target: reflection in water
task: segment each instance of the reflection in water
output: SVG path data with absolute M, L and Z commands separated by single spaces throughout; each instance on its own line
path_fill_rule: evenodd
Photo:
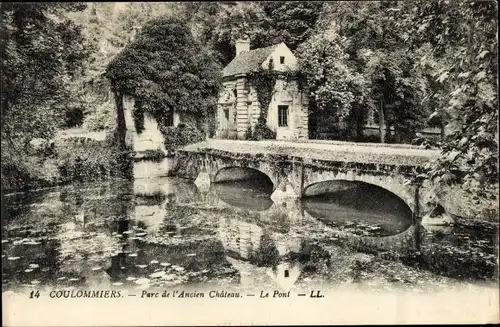
M 270 198 L 272 191 L 272 187 L 269 189 L 268 185 L 260 181 L 244 180 L 239 181 L 231 181 L 218 183 L 214 183 L 213 186 L 218 198 L 230 205 L 235 207 L 252 211 L 263 211 L 268 209 L 272 206 L 273 202 Z
M 369 184 L 352 182 L 351 186 L 339 188 L 336 192 L 327 193 L 305 198 L 304 201 L 304 208 L 311 216 L 334 226 L 351 227 L 365 227 L 364 232 L 382 236 L 398 234 L 404 231 L 410 227 L 412 223 L 412 213 L 409 207 L 399 198 L 393 194 L 378 187 Z M 329 183 L 335 185 L 335 181 Z
M 270 287 L 287 290 L 314 277 L 330 282 L 332 278 L 344 282 L 361 275 L 359 267 L 370 267 L 357 262 L 359 254 L 334 242 L 333 231 L 337 228 L 345 229 L 355 223 L 351 232 L 374 236 L 393 235 L 408 228 L 411 214 L 402 203 L 377 189 L 347 188 L 331 195 L 281 203 L 273 203 L 269 198 L 271 191 L 257 182 L 241 181 L 218 183 L 207 193 L 200 192 L 191 181 L 174 178 L 158 178 L 150 180 L 154 187 L 137 187 L 141 183 L 123 181 L 106 184 L 79 184 L 31 193 L 6 196 L 2 233 L 3 286 L 8 289 L 44 284 L 59 287 L 101 285 L 108 287 L 161 287 L 180 284 L 191 285 L 201 284 L 230 285 L 241 287 Z M 494 257 L 494 230 L 472 237 L 473 232 L 461 230 L 460 242 L 449 235 L 431 235 L 423 238 L 422 252 L 430 257 L 419 258 L 421 264 L 440 273 L 454 276 L 468 274 L 474 278 L 491 278 L 494 268 L 489 263 Z M 481 261 L 463 260 L 464 266 L 448 252 L 443 251 L 450 269 L 432 266 L 432 262 L 440 262 L 431 256 L 442 248 L 440 243 L 460 247 L 468 236 L 467 245 Z M 380 275 L 387 275 L 385 269 Z M 409 269 L 401 269 L 402 274 Z

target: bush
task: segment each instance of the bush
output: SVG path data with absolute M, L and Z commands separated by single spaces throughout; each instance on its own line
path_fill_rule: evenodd
M 250 127 L 249 125 L 246 131 L 244 136 L 245 140 L 253 140 L 253 133 L 251 125 Z
M 115 124 L 114 105 L 110 102 L 105 102 L 97 107 L 94 112 L 87 115 L 83 120 L 82 127 L 87 130 L 92 131 L 112 130 Z
M 64 121 L 63 126 L 69 128 L 74 127 L 78 127 L 82 125 L 84 117 L 84 109 L 80 107 L 76 106 L 74 106 L 66 109 L 65 113 L 64 111 Z
M 60 176 L 60 181 L 64 183 L 75 181 L 90 181 L 106 179 L 112 177 L 127 178 L 131 176 L 131 162 L 127 152 L 122 153 L 117 151 L 103 142 L 95 141 L 89 141 L 88 143 L 76 145 L 69 141 L 59 145 L 57 149 L 57 164 Z
M 77 142 L 76 139 L 69 138 L 58 142 L 49 155 L 22 153 L 10 156 L 2 155 L 2 177 L 1 182 L 2 192 L 9 192 L 17 190 L 26 190 L 65 184 L 75 181 L 94 181 L 115 178 L 128 178 L 132 176 L 132 168 L 131 161 L 127 152 L 118 152 L 115 148 L 104 142 L 97 141 Z
M 264 118 L 259 118 L 257 124 L 255 125 L 253 131 L 251 126 L 250 125 L 245 133 L 245 139 L 248 140 L 253 140 L 272 139 L 276 139 L 276 132 L 271 129 L 267 126 L 266 121 Z
M 164 145 L 167 150 L 174 150 L 192 143 L 203 141 L 205 138 L 205 133 L 193 125 L 189 124 L 180 123 L 177 127 L 161 127 L 161 131 L 164 136 Z
M 268 139 L 276 139 L 276 132 L 272 130 L 267 126 L 266 121 L 265 119 L 261 118 L 259 118 L 257 123 L 254 128 L 253 137 L 253 139 L 257 140 Z

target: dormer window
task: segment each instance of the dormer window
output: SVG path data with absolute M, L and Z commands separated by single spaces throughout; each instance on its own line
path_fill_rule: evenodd
M 280 56 L 280 64 L 284 64 L 285 62 L 285 57 L 284 56 Z

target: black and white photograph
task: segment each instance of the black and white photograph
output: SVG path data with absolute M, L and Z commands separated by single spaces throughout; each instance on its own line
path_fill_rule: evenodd
M 276 325 L 500 323 L 499 279 L 498 56 L 498 5 L 497 1 L 410 0 L 400 1 L 8 2 L 1 3 L 1 190 L 2 326 Z

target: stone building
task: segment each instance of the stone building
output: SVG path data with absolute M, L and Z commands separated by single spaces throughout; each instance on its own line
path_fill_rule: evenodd
M 144 114 L 144 130 L 140 133 L 137 132 L 134 123 L 133 115 L 134 99 L 130 97 L 124 97 L 123 101 L 125 121 L 127 131 L 126 136 L 126 142 L 132 149 L 132 150 L 137 152 L 151 150 L 160 150 L 165 151 L 164 138 L 160 130 L 159 125 L 154 117 L 150 113 L 146 112 Z M 172 111 L 169 116 L 165 119 L 165 126 L 177 127 L 180 122 L 180 116 L 178 112 Z
M 255 126 L 260 115 L 261 110 L 257 95 L 257 88 L 248 77 L 249 73 L 254 72 L 262 68 L 267 70 L 271 62 L 274 71 L 282 71 L 297 72 L 297 59 L 288 47 L 282 43 L 259 49 L 250 50 L 250 42 L 246 40 L 238 40 L 236 44 L 236 56 L 223 70 L 223 88 L 220 92 L 216 117 L 216 138 L 243 139 L 249 126 Z M 277 79 L 267 113 L 267 126 L 276 132 L 276 139 L 280 140 L 293 139 L 308 139 L 308 97 L 304 86 L 300 87 L 297 77 L 287 78 L 281 77 Z

